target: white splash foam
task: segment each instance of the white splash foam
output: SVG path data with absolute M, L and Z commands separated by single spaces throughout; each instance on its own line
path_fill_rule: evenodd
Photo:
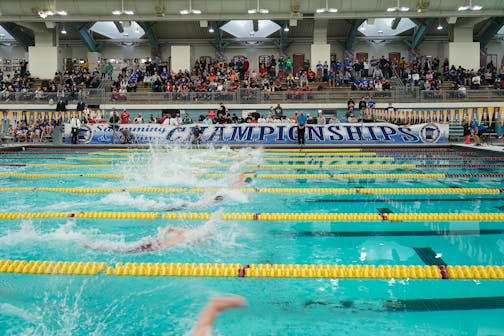
M 145 211 L 148 210 L 161 210 L 167 208 L 169 205 L 169 200 L 168 202 L 162 199 L 157 200 L 147 199 L 145 195 L 142 194 L 137 196 L 133 196 L 128 192 L 120 192 L 116 193 L 112 193 L 101 199 L 100 204 L 104 204 L 116 206 L 120 206 L 122 208 L 132 208 Z
M 11 246 L 21 244 L 33 244 L 41 242 L 51 242 L 60 241 L 76 242 L 90 239 L 90 237 L 94 237 L 99 232 L 98 229 L 75 229 L 75 222 L 70 220 L 54 229 L 45 232 L 41 230 L 37 230 L 33 224 L 32 220 L 28 219 L 26 220 L 22 220 L 18 230 L 7 230 L 6 234 L 0 237 L 0 246 Z M 108 237 L 117 237 L 117 235 L 108 234 Z

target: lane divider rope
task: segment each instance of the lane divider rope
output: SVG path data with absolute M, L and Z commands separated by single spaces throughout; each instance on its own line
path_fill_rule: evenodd
M 392 221 L 396 222 L 415 221 L 504 221 L 504 213 L 379 213 L 276 213 L 230 212 L 220 214 L 219 218 L 223 220 L 273 221 Z M 151 220 L 160 218 L 165 219 L 178 220 L 182 219 L 187 220 L 209 220 L 214 214 L 207 212 L 169 212 L 165 213 L 159 212 L 92 212 L 77 211 L 75 212 L 0 212 L 0 219 L 6 220 L 36 218 L 77 218 L 108 219 L 136 219 Z
M 279 264 L 248 264 L 243 266 L 239 264 L 182 263 L 124 263 L 118 262 L 113 265 L 109 265 L 104 262 L 85 262 L 26 260 L 0 260 L 0 273 L 55 275 L 83 275 L 94 276 L 101 274 L 108 276 L 161 276 L 184 277 L 229 277 L 252 278 L 338 278 L 361 279 L 407 279 L 432 280 L 449 279 L 453 280 L 474 279 L 504 280 L 504 266 L 492 265 L 465 265 L 447 266 L 443 268 L 433 265 L 335 265 Z
M 504 173 L 423 173 L 380 173 L 358 174 L 334 174 L 330 173 L 314 174 L 252 174 L 248 173 L 243 176 L 247 177 L 269 179 L 324 179 L 333 178 L 352 179 L 356 178 L 361 179 L 390 178 L 436 178 L 440 179 L 448 177 L 466 178 L 477 177 L 504 177 Z M 67 173 L 63 174 L 57 173 L 0 173 L 0 177 L 36 178 L 71 177 L 83 177 L 106 178 L 124 178 L 124 174 L 89 174 Z M 230 174 L 218 173 L 198 173 L 193 175 L 196 177 L 228 177 Z
M 306 194 L 310 193 L 327 194 L 496 194 L 504 192 L 504 188 L 229 188 L 235 190 L 239 190 L 246 193 L 299 193 Z M 194 193 L 217 192 L 223 188 L 188 188 L 184 187 L 174 188 L 165 188 L 167 187 L 158 188 L 154 187 L 150 188 L 141 187 L 93 188 L 63 188 L 41 187 L 0 187 L 0 192 L 11 192 L 15 191 L 26 192 L 33 192 L 38 191 L 49 192 L 72 193 L 111 193 L 122 192 L 145 193 Z

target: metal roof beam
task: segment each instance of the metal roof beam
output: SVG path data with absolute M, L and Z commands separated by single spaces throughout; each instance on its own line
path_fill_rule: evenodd
M 81 38 L 91 52 L 98 52 L 99 48 L 97 44 L 91 35 L 89 31 L 89 28 L 95 23 L 80 23 L 76 22 L 72 24 L 74 28 L 80 34 Z
M 155 24 L 155 22 L 137 22 L 142 28 L 146 34 L 148 39 L 150 48 L 157 51 L 160 51 L 160 44 L 159 40 L 157 36 L 152 28 Z
M 347 36 L 347 37 L 345 45 L 345 50 L 351 50 L 353 47 L 355 43 L 358 30 L 359 27 L 365 20 L 362 19 L 352 20 L 352 26 Z
M 483 48 L 487 46 L 487 45 L 490 41 L 504 25 L 504 17 L 501 17 L 497 18 L 492 18 L 490 23 L 489 24 L 480 35 L 480 47 Z
M 413 37 L 411 42 L 405 40 L 405 43 L 412 49 L 413 49 L 417 48 L 424 39 L 427 33 L 430 29 L 435 20 L 434 18 L 429 18 L 424 20 L 419 24 L 419 25 Z
M 220 28 L 228 22 L 229 21 L 211 21 L 213 22 L 209 22 L 209 24 L 213 29 L 214 30 L 213 34 L 215 43 L 215 47 L 218 52 L 223 52 L 225 48 L 229 45 L 229 42 L 224 41 L 223 38 L 223 32 Z
M 16 41 L 21 44 L 26 51 L 28 51 L 28 47 L 30 46 L 34 46 L 35 42 L 33 38 L 24 31 L 23 31 L 22 27 L 21 27 L 15 23 L 9 22 L 1 22 L 0 24 L 9 34 L 13 36 Z

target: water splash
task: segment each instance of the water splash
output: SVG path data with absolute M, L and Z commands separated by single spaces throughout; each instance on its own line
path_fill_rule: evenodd
M 90 229 L 76 228 L 75 221 L 69 220 L 55 228 L 45 232 L 37 229 L 33 223 L 32 219 L 25 219 L 21 221 L 18 229 L 10 229 L 6 231 L 5 235 L 0 236 L 0 248 L 5 247 L 10 247 L 16 245 L 37 245 L 42 242 L 54 244 L 56 242 L 76 242 L 85 240 L 97 235 L 100 230 L 92 228 Z M 102 236 L 104 236 L 117 238 L 119 236 L 112 234 L 107 234 Z

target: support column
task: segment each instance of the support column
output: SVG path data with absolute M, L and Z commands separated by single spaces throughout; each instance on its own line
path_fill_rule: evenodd
M 455 25 L 453 31 L 453 42 L 449 42 L 449 61 L 450 65 L 461 66 L 464 68 L 478 70 L 480 65 L 480 42 L 473 42 L 473 30 L 474 24 L 471 20 L 470 22 Z
M 35 25 L 28 27 L 32 29 L 35 37 L 35 46 L 30 46 L 28 49 L 28 68 L 32 77 L 36 78 L 36 77 L 45 79 L 54 78 L 55 72 L 57 72 L 61 66 L 59 48 L 55 44 L 54 29 L 46 29 L 45 25 L 37 26 Z M 55 27 L 47 27 L 51 28 Z
M 171 46 L 171 70 L 177 72 L 180 70 L 184 71 L 185 70 L 191 70 L 191 53 L 192 49 L 191 46 Z
M 311 46 L 311 57 L 310 61 L 312 70 L 314 70 L 317 63 L 321 62 L 323 64 L 326 60 L 329 65 L 330 63 L 330 46 L 327 42 L 327 28 L 328 20 L 324 19 L 317 19 L 314 24 L 313 39 L 313 43 Z
M 87 54 L 87 58 L 89 65 L 89 72 L 92 73 L 96 68 L 99 72 L 100 71 L 101 63 L 101 53 L 97 52 L 88 52 Z

